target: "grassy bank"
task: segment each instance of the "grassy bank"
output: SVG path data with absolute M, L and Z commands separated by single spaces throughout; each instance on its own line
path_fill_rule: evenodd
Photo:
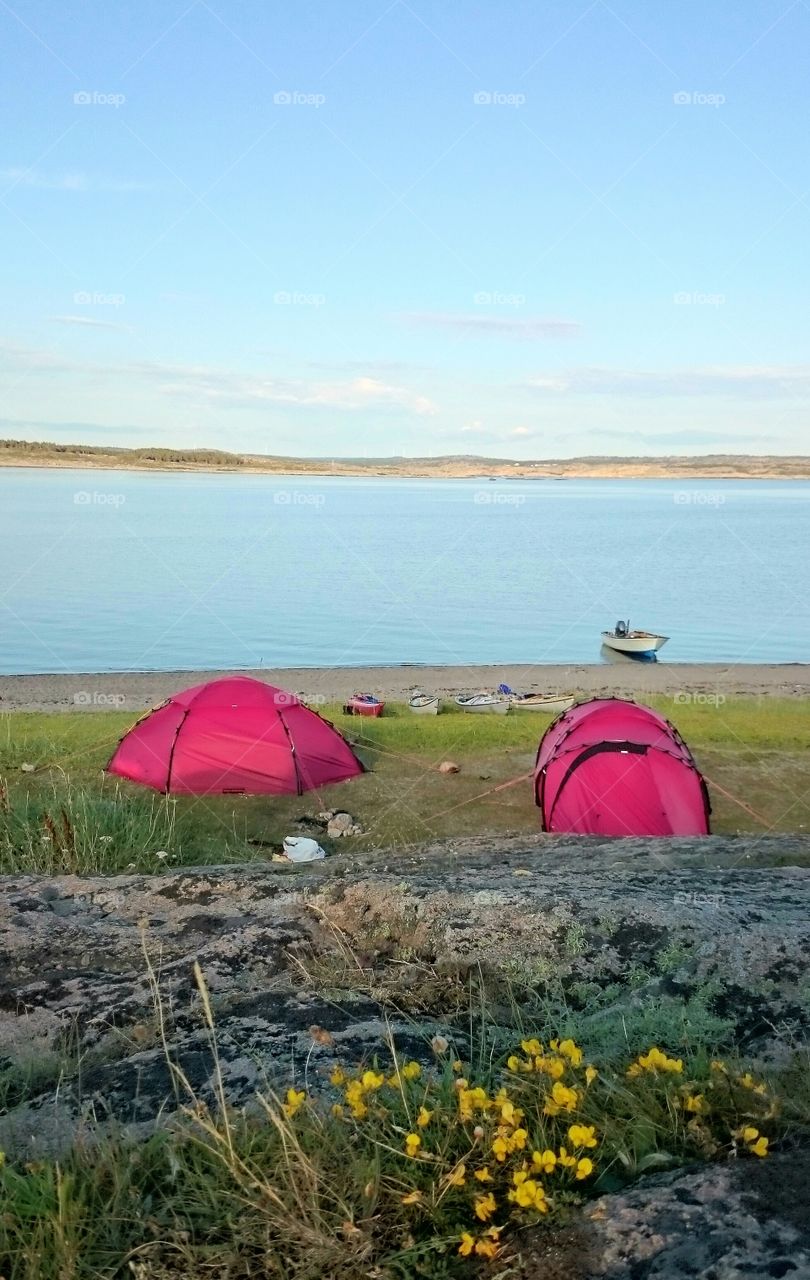
M 249 1114 L 228 1108 L 224 1092 L 216 1109 L 200 1102 L 167 1045 L 167 1057 L 182 1111 L 164 1129 L 141 1143 L 93 1130 L 58 1160 L 0 1160 L 0 1273 L 10 1280 L 196 1280 L 203 1276 L 276 1280 L 447 1278 L 487 1270 L 518 1278 L 538 1274 L 520 1256 L 576 1221 L 577 1207 L 587 1199 L 622 1188 L 640 1175 L 694 1161 L 767 1159 L 775 1146 L 788 1150 L 806 1137 L 809 1117 L 805 1062 L 799 1059 L 767 1080 L 733 1058 L 720 1059 L 699 1043 L 671 1054 L 655 1046 L 595 1060 L 575 1040 L 543 1027 L 516 1033 L 514 1045 L 495 1054 L 482 1021 L 464 1062 L 452 1042 L 438 1035 L 425 1048 L 425 1064 L 386 1052 L 369 1064 L 337 1064 L 326 1077 L 304 1078 L 279 1097 L 261 1093 Z M 216 1059 L 215 1032 L 206 989 L 198 969 L 201 998 Z
M 110 872 L 264 858 L 298 820 L 327 808 L 346 808 L 360 821 L 366 833 L 338 847 L 403 847 L 434 838 L 538 831 L 538 816 L 528 781 L 496 791 L 501 785 L 529 772 L 548 718 L 541 715 L 467 716 L 450 707 L 437 718 L 412 716 L 405 707 L 391 704 L 380 721 L 347 718 L 336 705 L 321 708 L 354 743 L 371 772 L 351 782 L 301 797 L 217 797 L 168 799 L 104 776 L 101 772 L 117 741 L 135 719 L 129 712 L 9 713 L 0 718 L 0 872 Z M 802 700 L 736 699 L 722 705 L 674 703 L 670 698 L 649 700 L 675 722 L 709 779 L 715 832 L 810 830 L 810 796 L 807 785 L 810 760 L 810 709 Z M 458 774 L 439 774 L 436 765 L 449 758 L 461 766 Z

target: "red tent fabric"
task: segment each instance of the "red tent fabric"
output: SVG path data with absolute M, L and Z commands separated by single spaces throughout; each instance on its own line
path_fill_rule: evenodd
M 250 677 L 236 676 L 211 681 L 180 692 L 139 720 L 121 741 L 107 767 L 107 771 L 167 794 L 297 794 L 359 775 L 365 768 L 337 729 L 292 694 Z
M 710 806 L 706 785 L 684 740 L 665 718 L 644 705 L 613 698 L 592 700 L 574 706 L 552 723 L 541 741 L 537 755 L 534 778 L 536 804 L 540 807 L 544 831 L 616 836 L 704 835 L 709 833 Z

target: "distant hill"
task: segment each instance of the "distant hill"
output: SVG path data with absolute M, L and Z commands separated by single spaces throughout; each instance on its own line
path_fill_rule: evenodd
M 518 460 L 462 454 L 433 457 L 288 457 L 277 455 L 241 454 L 215 449 L 188 449 L 157 447 L 122 448 L 118 447 L 0 439 L 0 466 L 80 467 L 143 470 L 246 472 L 250 473 L 363 475 L 450 478 L 694 478 L 781 478 L 810 479 L 810 456 L 790 456 L 711 454 L 693 457 L 642 457 L 592 456 L 564 459 Z

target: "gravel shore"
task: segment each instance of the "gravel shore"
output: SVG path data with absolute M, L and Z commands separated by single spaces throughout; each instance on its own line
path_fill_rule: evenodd
M 503 681 L 518 691 L 557 692 L 570 690 L 583 694 L 637 697 L 652 694 L 670 695 L 686 703 L 708 701 L 717 696 L 810 697 L 810 664 L 759 665 L 640 663 L 631 660 L 615 664 L 571 665 L 397 666 L 393 667 L 264 669 L 244 672 L 296 693 L 328 702 L 340 700 L 357 691 L 369 691 L 390 701 L 405 701 L 413 688 L 450 697 L 459 692 L 493 688 Z M 227 673 L 210 671 L 163 671 L 96 674 L 53 674 L 0 676 L 0 710 L 54 711 L 127 709 L 138 711 L 157 704 L 176 691 Z

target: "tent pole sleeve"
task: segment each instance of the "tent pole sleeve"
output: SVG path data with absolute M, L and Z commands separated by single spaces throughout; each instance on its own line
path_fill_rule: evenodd
M 182 717 L 177 726 L 169 755 L 166 782 L 165 794 L 169 795 L 171 786 L 171 778 L 175 752 L 176 747 L 180 732 L 189 713 L 190 708 L 186 708 Z
M 297 795 L 303 795 L 304 791 L 303 783 L 297 759 L 294 741 L 281 710 L 277 708 L 277 713 L 290 746 L 291 755 L 295 770 L 297 789 Z

